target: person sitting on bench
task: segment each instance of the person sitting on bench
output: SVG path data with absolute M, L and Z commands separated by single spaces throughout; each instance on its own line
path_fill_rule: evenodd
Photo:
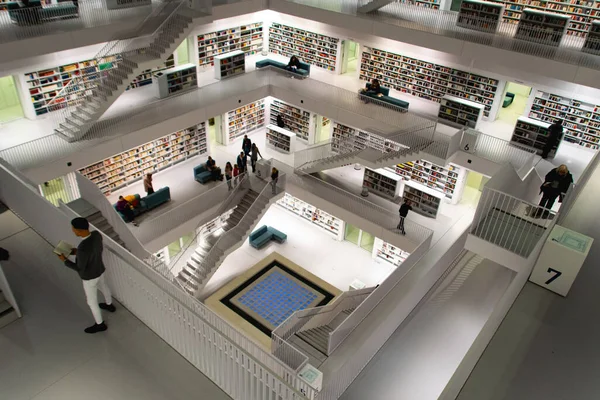
M 222 179 L 221 174 L 221 170 L 220 168 L 216 166 L 216 162 L 213 160 L 211 156 L 209 156 L 207 161 L 205 165 L 207 170 L 211 173 L 211 178 L 215 181 L 220 180 Z
M 286 69 L 292 72 L 296 72 L 300 65 L 299 59 L 294 55 L 290 59 L 287 66 L 286 65 Z
M 378 79 L 373 79 L 371 83 L 367 84 L 365 88 L 361 90 L 361 93 L 365 95 L 369 95 L 373 96 L 382 97 L 383 95 L 381 91 L 381 87 L 379 82 Z

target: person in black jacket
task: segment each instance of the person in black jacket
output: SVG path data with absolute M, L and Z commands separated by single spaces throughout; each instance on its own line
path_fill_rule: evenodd
M 563 197 L 573 182 L 573 178 L 566 165 L 563 164 L 558 167 L 553 169 L 546 174 L 544 183 L 540 187 L 540 193 L 543 194 L 538 206 L 548 209 L 552 208 L 556 199 L 559 198 L 559 202 L 562 202 Z M 547 218 L 550 213 L 546 210 L 538 209 L 535 215 L 536 219 L 542 216 L 542 218 Z
M 282 116 L 279 113 L 276 117 L 276 122 L 278 127 L 283 128 L 285 127 L 285 123 Z
M 551 151 L 552 151 L 553 147 L 557 145 L 561 141 L 563 131 L 562 120 L 556 120 L 554 124 L 551 125 L 548 129 L 549 134 L 545 145 L 544 146 L 541 157 L 544 159 L 546 159 Z
M 279 170 L 278 172 L 277 168 L 273 167 L 272 170 L 271 176 L 272 182 L 271 180 L 272 190 L 272 194 L 275 195 L 276 193 L 276 187 L 279 175 Z
M 245 172 L 246 172 L 247 160 L 247 156 L 244 152 L 240 152 L 240 154 L 237 158 L 236 163 L 237 164 L 239 169 L 239 173 L 242 174 Z
M 245 135 L 242 144 L 242 149 L 244 152 L 246 156 L 248 156 L 251 150 L 252 146 L 252 141 L 247 137 L 249 136 Z
M 409 200 L 405 199 L 403 204 L 400 206 L 399 210 L 400 220 L 398 225 L 397 228 L 401 231 L 402 235 L 406 234 L 404 226 L 405 219 L 407 216 L 409 211 L 412 210 L 412 206 L 409 205 Z
M 300 63 L 298 58 L 295 55 L 290 58 L 290 59 L 287 66 L 286 65 L 286 69 L 290 71 L 295 72 L 300 68 Z
M 107 326 L 102 317 L 100 308 L 113 313 L 116 309 L 112 302 L 112 297 L 110 289 L 106 283 L 104 275 L 105 269 L 102 258 L 103 248 L 103 242 L 102 235 L 97 231 L 89 232 L 89 222 L 84 218 L 79 217 L 73 219 L 71 223 L 74 234 L 82 239 L 76 249 L 72 249 L 70 255 L 76 255 L 76 262 L 70 260 L 62 254 L 59 257 L 67 267 L 76 271 L 82 280 L 87 302 L 91 310 L 95 320 L 95 324 L 85 329 L 85 332 L 91 334 L 107 330 Z M 97 292 L 98 288 L 103 294 L 105 299 L 105 303 L 98 303 L 98 297 Z

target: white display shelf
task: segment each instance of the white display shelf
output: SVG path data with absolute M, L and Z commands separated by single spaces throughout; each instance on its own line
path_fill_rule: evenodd
M 600 108 L 593 104 L 578 100 L 552 94 L 540 91 L 538 91 L 535 98 L 529 113 L 529 118 L 546 122 L 552 123 L 557 119 L 563 119 L 563 140 L 568 142 L 577 144 L 583 147 L 593 149 L 598 149 L 600 144 Z
M 373 79 L 378 79 L 384 87 L 389 87 L 398 91 L 428 100 L 440 103 L 445 94 L 479 103 L 485 105 L 484 116 L 489 117 L 498 88 L 499 81 L 495 79 L 444 66 L 378 49 L 365 47 L 362 56 L 360 71 L 360 79 L 369 82 Z
M 31 101 L 36 115 L 41 115 L 73 105 L 80 104 L 87 96 L 91 95 L 93 89 L 97 86 L 94 81 L 101 77 L 102 72 L 114 68 L 114 62 L 119 60 L 121 56 L 110 56 L 101 59 L 99 63 L 97 60 L 87 60 L 36 71 L 24 74 Z M 69 97 L 64 96 L 61 92 L 65 87 L 71 83 L 75 79 L 79 79 L 83 80 L 79 87 L 71 86 L 69 90 Z
M 386 139 L 381 136 L 364 131 L 351 127 L 337 123 L 333 126 L 332 141 L 333 139 L 332 148 L 334 151 L 343 152 L 347 151 L 362 150 L 369 147 L 388 153 L 394 151 L 398 151 L 404 147 L 400 144 Z M 351 138 L 354 138 L 349 142 L 347 140 Z
M 140 179 L 147 173 L 152 173 L 197 155 L 206 154 L 208 150 L 205 123 L 203 122 L 197 125 L 162 137 L 100 161 L 79 170 L 79 172 L 97 185 L 108 196 L 111 192 Z
M 412 211 L 427 217 L 437 218 L 437 216 L 443 195 L 432 189 L 417 182 L 410 181 L 405 183 L 402 197 L 409 200 L 409 204 L 413 207 Z
M 285 56 L 290 57 L 295 55 L 305 62 L 314 66 L 335 72 L 339 43 L 339 39 L 309 31 L 277 23 L 273 23 L 269 29 L 269 52 Z
M 402 178 L 398 175 L 384 169 L 373 170 L 365 168 L 362 187 L 366 187 L 371 192 L 387 198 L 394 199 L 399 196 Z
M 219 55 L 214 57 L 215 67 L 215 78 L 219 80 L 243 74 L 245 73 L 245 56 L 244 52 L 239 50 Z
M 558 46 L 569 25 L 570 16 L 525 7 L 522 11 L 515 35 L 515 38 L 528 41 L 537 42 L 549 45 Z
M 600 10 L 598 10 L 598 1 L 576 0 L 557 1 L 551 0 L 546 1 L 534 0 L 489 0 L 497 3 L 504 4 L 505 8 L 503 17 L 505 22 L 515 24 L 519 23 L 524 8 L 528 8 L 541 11 L 550 11 L 555 14 L 560 14 L 571 17 L 567 28 L 567 34 L 574 36 L 585 37 L 588 30 L 591 24 L 600 17 Z
M 379 238 L 375 238 L 372 256 L 375 260 L 380 259 L 390 263 L 391 264 L 396 267 L 400 266 L 406 259 L 411 253 L 406 252 L 401 249 L 386 242 Z
M 214 65 L 214 56 L 236 50 L 242 51 L 246 56 L 258 54 L 263 50 L 263 23 L 259 22 L 203 34 L 197 36 L 197 42 L 199 62 L 199 66 L 210 66 Z
M 416 160 L 418 161 L 399 164 L 394 167 L 394 172 L 399 175 L 406 178 L 420 183 L 432 189 L 444 194 L 447 199 L 452 199 L 456 189 L 461 168 L 451 164 L 445 167 L 440 166 L 424 160 Z
M 295 133 L 298 138 L 308 143 L 310 136 L 310 112 L 301 109 L 278 100 L 273 100 L 270 106 L 270 124 L 277 125 L 277 115 L 281 115 L 285 123 L 285 128 Z
M 273 125 L 268 125 L 266 135 L 266 146 L 273 148 L 283 153 L 290 154 L 294 152 L 294 146 L 296 134 L 283 128 Z
M 161 98 L 165 98 L 174 94 L 178 94 L 181 92 L 197 88 L 198 87 L 196 65 L 190 63 L 164 70 L 154 74 L 152 78 L 156 97 Z
M 285 193 L 284 197 L 277 201 L 277 204 L 299 216 L 311 222 L 335 236 L 337 240 L 342 240 L 344 231 L 344 225 L 343 221 L 287 193 Z
M 504 12 L 504 5 L 488 1 L 472 0 L 462 0 L 457 21 L 457 26 L 477 30 L 493 33 L 497 31 Z
M 227 137 L 228 141 L 226 144 L 230 143 L 252 132 L 265 126 L 265 104 L 263 99 L 251 103 L 227 113 Z
M 548 138 L 548 129 L 550 124 L 545 122 L 536 120 L 526 117 L 519 117 L 517 121 L 511 138 L 511 142 L 520 147 L 526 147 L 535 151 L 539 154 L 541 154 Z M 555 150 L 549 154 L 552 156 Z
M 154 68 L 143 71 L 140 75 L 133 79 L 129 86 L 125 90 L 129 90 L 148 85 L 152 83 L 152 78 L 153 74 L 172 68 L 175 66 L 174 56 L 172 55 L 165 61 L 163 66 L 158 66 Z
M 474 102 L 446 95 L 441 100 L 438 116 L 440 118 L 453 123 L 459 126 L 465 126 L 471 128 L 476 129 L 484 111 L 484 106 Z

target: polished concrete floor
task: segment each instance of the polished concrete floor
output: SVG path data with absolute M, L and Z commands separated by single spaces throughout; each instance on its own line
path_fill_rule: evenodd
M 83 297 L 74 299 L 41 276 L 32 273 L 31 263 L 46 263 L 52 248 L 10 211 L 0 214 L 0 246 L 11 251 L 11 260 L 2 264 L 24 317 L 0 330 L 0 399 L 13 400 L 108 400 L 126 400 L 141 399 L 152 400 L 200 398 L 214 400 L 228 400 L 228 396 L 158 337 L 137 318 L 117 303 L 117 312 L 106 317 L 109 331 L 89 336 L 82 329 L 94 322 Z

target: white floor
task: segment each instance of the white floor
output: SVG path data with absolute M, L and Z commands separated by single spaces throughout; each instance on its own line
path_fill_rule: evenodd
M 288 238 L 284 244 L 278 244 L 273 242 L 258 251 L 250 246 L 248 240 L 238 249 L 228 256 L 222 265 L 208 283 L 201 295 L 203 299 L 207 297 L 274 251 L 279 253 L 313 274 L 343 291 L 348 291 L 351 283 L 356 279 L 363 282 L 369 287 L 377 285 L 389 275 L 395 268 L 392 264 L 382 260 L 373 260 L 371 253 L 350 242 L 337 240 L 332 234 L 277 205 L 273 205 L 259 222 L 256 227 L 264 225 L 271 226 L 287 234 Z
M 135 399 L 156 400 L 172 399 L 184 400 L 201 397 L 212 400 L 226 400 L 230 398 L 205 376 L 184 359 L 120 304 L 116 302 L 117 312 L 106 317 L 109 331 L 93 335 L 85 334 L 82 329 L 94 322 L 82 292 L 80 297 L 73 298 L 38 274 L 32 265 L 41 264 L 53 268 L 49 263 L 59 262 L 52 254 L 52 247 L 11 212 L 0 213 L 0 246 L 11 251 L 11 261 L 1 263 L 24 317 L 0 330 L 0 400 L 131 400 Z

